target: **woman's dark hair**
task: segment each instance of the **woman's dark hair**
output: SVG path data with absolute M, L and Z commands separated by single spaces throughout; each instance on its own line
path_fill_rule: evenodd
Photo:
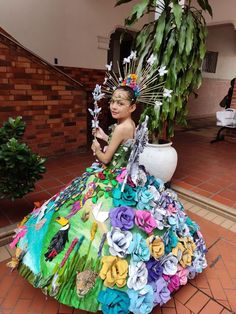
M 116 90 L 122 90 L 126 92 L 127 92 L 129 98 L 131 102 L 131 104 L 134 104 L 136 102 L 136 98 L 134 90 L 131 87 L 127 86 L 118 86 Z

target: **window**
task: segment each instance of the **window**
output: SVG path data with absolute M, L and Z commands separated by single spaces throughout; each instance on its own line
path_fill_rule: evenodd
M 218 52 L 208 51 L 207 50 L 205 57 L 203 61 L 202 67 L 202 71 L 210 73 L 215 73 L 216 71 L 218 56 Z

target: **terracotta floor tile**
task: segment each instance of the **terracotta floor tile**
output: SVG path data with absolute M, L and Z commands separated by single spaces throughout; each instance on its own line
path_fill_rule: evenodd
M 51 298 L 49 298 L 46 303 L 42 312 L 42 314 L 57 314 L 58 312 L 59 307 L 59 303 L 55 300 Z
M 228 299 L 230 305 L 232 309 L 232 311 L 236 312 L 236 292 L 235 288 L 234 290 L 225 289 L 225 293 Z
M 184 182 L 185 182 L 194 186 L 196 186 L 202 183 L 203 180 L 201 180 L 198 178 L 196 178 L 192 176 L 187 176 L 184 178 Z
M 73 312 L 73 308 L 62 304 L 60 304 L 58 312 L 58 314 L 71 314 Z
M 162 308 L 162 314 L 176 314 L 177 312 L 175 308 Z
M 217 279 L 209 278 L 208 281 L 210 288 L 211 291 L 214 298 L 217 299 L 225 300 L 227 299 L 220 281 Z
M 180 302 L 177 300 L 175 300 L 177 314 L 191 314 L 189 309 Z
M 205 190 L 212 193 L 216 193 L 222 190 L 222 186 L 214 184 L 212 184 L 205 182 L 207 183 L 203 183 L 199 185 L 198 184 L 198 188 Z
M 12 310 L 12 314 L 20 314 L 27 313 L 30 306 L 30 303 L 32 303 L 28 300 L 19 299 L 13 311 Z
M 156 306 L 156 308 L 155 306 L 151 313 L 152 314 L 162 314 L 162 310 L 160 306 Z
M 211 197 L 213 193 L 202 189 L 197 187 L 195 187 L 191 190 L 194 192 L 205 197 L 209 197 L 210 199 L 210 195 Z
M 234 201 L 228 199 L 221 196 L 217 194 L 210 197 L 210 198 L 214 200 L 227 206 L 231 206 L 230 207 L 234 204 Z
M 216 302 L 212 300 L 210 300 L 200 312 L 200 314 L 210 314 L 208 313 L 220 314 L 223 309 L 223 307 Z
M 73 314 L 83 314 L 90 313 L 79 309 L 74 309 Z M 155 314 L 157 314 L 156 312 Z
M 229 311 L 225 309 L 220 313 L 223 314 L 232 314 L 232 311 Z
M 174 294 L 175 299 L 176 299 L 183 304 L 185 304 L 197 291 L 197 289 L 190 284 L 186 284 L 188 285 L 184 286 L 178 291 Z
M 218 193 L 218 195 L 219 195 L 223 197 L 233 201 L 234 202 L 236 202 L 236 195 L 235 191 L 232 191 L 225 189 L 224 190 Z
M 176 184 L 177 185 L 185 189 L 187 189 L 191 190 L 194 186 L 187 183 L 183 181 L 177 181 Z
M 18 300 L 21 293 L 22 287 L 20 286 L 12 285 L 12 286 L 8 291 L 7 295 L 5 296 L 4 300 L 1 305 L 2 308 L 5 309 L 14 308 Z
M 205 305 L 209 302 L 210 298 L 200 291 L 199 290 L 196 294 L 191 297 L 189 301 L 185 304 L 187 308 L 188 308 L 194 313 L 198 313 L 203 309 Z

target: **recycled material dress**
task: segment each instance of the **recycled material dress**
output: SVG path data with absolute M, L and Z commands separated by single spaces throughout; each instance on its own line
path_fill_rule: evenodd
M 61 303 L 77 308 L 92 312 L 101 310 L 105 313 L 129 313 L 146 314 L 151 312 L 154 306 L 162 305 L 171 298 L 171 294 L 204 269 L 207 265 L 205 257 L 206 247 L 198 225 L 187 216 L 175 192 L 170 189 L 165 189 L 163 182 L 148 174 L 143 166 L 139 166 L 138 181 L 136 186 L 129 177 L 122 193 L 121 188 L 126 172 L 126 166 L 133 140 L 128 140 L 120 146 L 107 167 L 98 162 L 93 163 L 81 176 L 76 178 L 67 186 L 45 203 L 34 209 L 32 213 L 25 217 L 18 229 L 11 245 L 17 247 L 15 256 L 9 266 L 17 267 L 20 274 L 24 277 L 35 287 L 41 288 L 45 294 L 52 296 Z

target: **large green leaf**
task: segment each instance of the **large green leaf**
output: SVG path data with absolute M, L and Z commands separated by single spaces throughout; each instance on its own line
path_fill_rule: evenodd
M 173 13 L 175 18 L 175 22 L 178 30 L 179 28 L 180 30 L 181 25 L 182 11 L 182 6 L 176 3 L 176 4 L 173 5 Z
M 158 53 L 160 47 L 163 41 L 163 36 L 165 28 L 165 23 L 166 13 L 163 11 L 157 22 L 156 33 L 155 32 L 154 44 L 154 48 L 153 46 L 154 52 Z
M 212 9 L 210 5 L 209 4 L 208 0 L 197 0 L 198 3 L 201 8 L 205 11 L 205 10 L 209 12 L 208 13 L 212 16 L 213 16 Z
M 186 39 L 185 50 L 186 48 L 186 54 L 189 55 L 191 50 L 192 50 L 193 42 L 194 25 L 194 20 L 190 11 L 187 16 L 186 22 L 187 22 Z
M 133 0 L 118 0 L 115 5 L 116 6 L 118 6 L 125 3 L 131 2 Z
M 127 26 L 128 25 L 131 26 L 133 24 L 140 18 L 144 15 L 147 9 L 149 0 L 141 0 L 143 1 L 139 3 L 134 6 L 131 14 L 129 18 L 125 21 Z

